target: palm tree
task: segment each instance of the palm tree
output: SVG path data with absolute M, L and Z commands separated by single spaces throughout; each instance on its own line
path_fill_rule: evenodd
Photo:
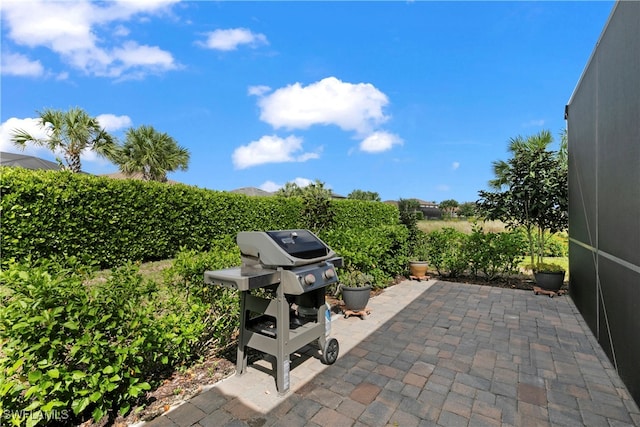
M 508 151 L 514 156 L 522 152 L 527 152 L 544 151 L 553 141 L 553 137 L 550 131 L 546 130 L 542 130 L 537 134 L 526 137 L 518 136 L 509 140 Z M 508 163 L 502 160 L 492 162 L 493 171 L 496 178 L 489 181 L 489 186 L 494 189 L 499 190 L 504 186 L 510 184 L 507 177 L 510 167 Z
M 125 143 L 117 151 L 113 160 L 119 167 L 120 171 L 127 175 L 141 173 L 144 180 L 166 182 L 168 173 L 178 169 L 187 170 L 190 157 L 188 150 L 182 147 L 168 134 L 158 132 L 151 126 L 143 126 L 136 128 L 130 128 L 126 133 Z
M 24 130 L 18 128 L 12 132 L 11 141 L 17 146 L 23 149 L 29 143 L 45 147 L 54 152 L 62 150 L 66 164 L 62 166 L 74 173 L 81 172 L 81 161 L 80 157 L 83 151 L 91 150 L 104 157 L 110 158 L 116 146 L 113 137 L 106 132 L 100 125 L 97 119 L 89 116 L 85 111 L 77 107 L 64 111 L 49 109 L 39 112 L 40 127 L 46 131 L 48 137 L 42 138 L 36 138 Z

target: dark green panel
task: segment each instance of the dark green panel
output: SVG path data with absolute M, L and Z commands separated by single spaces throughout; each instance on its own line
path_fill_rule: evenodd
M 570 261 L 570 283 L 569 287 L 570 295 L 584 319 L 596 337 L 598 337 L 597 319 L 598 315 L 595 261 L 593 252 L 570 241 L 569 247 Z
M 597 100 L 597 131 L 598 223 L 599 249 L 640 266 L 640 77 L 640 2 L 631 4 L 621 3 L 615 15 L 599 45 L 596 58 L 598 71 Z
M 599 260 L 599 269 L 601 282 L 607 286 L 602 286 L 602 295 L 600 307 L 602 311 L 599 342 L 609 357 L 617 366 L 618 372 L 635 400 L 640 403 L 640 297 L 640 273 L 635 271 L 600 255 Z

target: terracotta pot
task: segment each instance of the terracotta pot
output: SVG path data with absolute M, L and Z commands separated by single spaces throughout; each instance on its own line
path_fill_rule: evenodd
M 411 276 L 420 277 L 424 277 L 427 275 L 428 265 L 426 261 L 410 261 L 409 265 L 410 271 Z

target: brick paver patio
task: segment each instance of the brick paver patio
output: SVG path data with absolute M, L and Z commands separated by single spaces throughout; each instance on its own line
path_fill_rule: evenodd
M 250 367 L 246 375 L 229 378 L 146 425 L 151 426 L 402 426 L 640 426 L 640 412 L 568 296 L 549 298 L 526 291 L 444 282 L 406 282 L 390 288 L 370 301 L 372 312 L 368 319 L 338 317 L 332 322 L 333 334 L 340 341 L 341 355 L 334 365 L 322 366 L 312 348 L 292 360 L 291 391 L 283 397 L 277 396 L 271 362 L 261 361 Z

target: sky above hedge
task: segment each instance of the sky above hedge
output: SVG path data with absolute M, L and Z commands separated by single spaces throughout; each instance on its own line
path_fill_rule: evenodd
M 170 174 L 170 179 L 220 191 L 252 186 L 272 191 L 292 180 L 303 185 L 317 179 L 344 196 L 356 189 L 379 192 L 383 200 L 414 197 L 425 200 L 474 201 L 492 176 L 491 161 L 505 158 L 508 139 L 549 129 L 557 139 L 564 126 L 563 111 L 615 3 L 611 2 L 241 2 L 175 1 L 115 2 L 3 0 L 2 5 L 2 96 L 0 150 L 18 152 L 8 141 L 12 128 L 35 130 L 37 110 L 81 107 L 120 139 L 127 128 L 149 125 L 170 135 L 191 152 L 189 171 Z M 83 170 L 98 174 L 117 172 L 116 166 L 88 154 L 83 157 Z M 52 161 L 55 155 L 29 146 L 26 152 Z

